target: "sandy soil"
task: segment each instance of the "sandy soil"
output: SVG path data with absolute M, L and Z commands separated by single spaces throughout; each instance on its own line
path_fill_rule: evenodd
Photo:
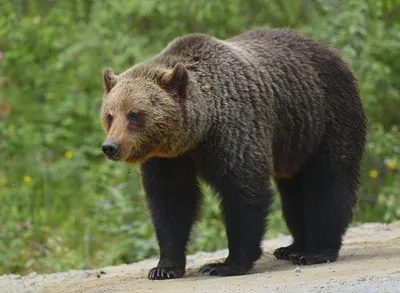
M 147 271 L 157 263 L 156 258 L 132 264 L 104 268 L 91 271 L 71 271 L 47 275 L 37 275 L 33 273 L 29 276 L 5 275 L 0 277 L 0 292 L 37 292 L 50 293 L 79 292 L 91 293 L 98 292 L 172 292 L 176 293 L 183 292 L 310 292 L 400 292 L 400 221 L 389 225 L 379 224 L 366 224 L 350 229 L 345 236 L 345 243 L 337 262 L 310 266 L 297 266 L 288 261 L 276 260 L 272 254 L 274 249 L 291 242 L 290 236 L 281 236 L 275 239 L 264 242 L 264 255 L 256 264 L 252 272 L 244 276 L 228 277 L 201 276 L 196 272 L 203 263 L 226 257 L 227 250 L 210 253 L 198 253 L 188 257 L 188 269 L 184 278 L 164 281 L 151 281 L 146 278 Z

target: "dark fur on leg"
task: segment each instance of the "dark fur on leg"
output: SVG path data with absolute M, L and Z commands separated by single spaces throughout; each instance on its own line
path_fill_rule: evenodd
M 290 179 L 275 179 L 280 195 L 281 195 L 282 211 L 288 227 L 293 237 L 293 243 L 286 247 L 282 247 L 275 250 L 274 255 L 277 259 L 282 259 L 289 260 L 292 253 L 305 250 L 305 218 L 304 211 L 305 213 L 304 201 L 305 199 L 301 184 L 301 178 L 299 174 Z
M 290 252 L 286 259 L 290 260 L 296 264 L 316 264 L 336 261 L 342 244 L 342 237 L 347 229 L 352 219 L 354 208 L 356 204 L 357 187 L 359 180 L 358 175 L 358 171 L 360 160 L 360 153 L 356 153 L 352 156 L 348 155 L 347 156 L 341 155 L 339 147 L 333 148 L 330 144 L 323 143 L 317 151 L 310 159 L 302 171 L 302 185 L 305 196 L 305 207 L 304 211 L 305 219 L 305 245 L 303 249 Z
M 220 149 L 212 153 L 222 155 L 216 158 L 211 157 L 205 160 L 201 160 L 200 168 L 206 176 L 206 180 L 217 190 L 221 200 L 221 208 L 224 221 L 226 226 L 226 230 L 228 241 L 229 255 L 224 263 L 214 263 L 208 264 L 200 268 L 200 274 L 227 276 L 246 274 L 253 266 L 254 262 L 259 258 L 262 252 L 260 245 L 266 228 L 266 219 L 269 209 L 272 197 L 272 192 L 270 188 L 267 164 L 260 164 L 261 158 L 256 165 L 257 158 L 254 156 L 238 161 L 234 167 L 228 169 L 234 160 L 235 155 L 226 150 Z M 217 148 L 220 146 L 213 146 Z
M 157 267 L 149 271 L 148 278 L 152 280 L 157 280 L 182 277 L 184 275 L 186 262 L 185 251 L 192 225 L 196 218 L 198 205 L 200 200 L 200 191 L 196 175 L 196 170 L 192 161 L 186 157 L 172 159 L 160 159 L 156 158 L 150 160 L 142 166 L 142 179 L 146 194 L 148 204 L 155 229 L 160 249 L 160 259 Z

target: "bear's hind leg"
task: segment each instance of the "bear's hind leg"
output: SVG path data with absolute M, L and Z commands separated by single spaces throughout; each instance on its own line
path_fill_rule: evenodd
M 302 185 L 305 198 L 305 250 L 293 253 L 288 257 L 296 264 L 315 264 L 336 261 L 342 244 L 342 237 L 351 222 L 357 198 L 357 187 L 359 180 L 360 155 L 355 152 L 350 152 L 349 149 L 345 150 L 339 147 L 334 148 L 323 144 L 318 150 L 309 160 L 302 170 Z
M 278 259 L 290 260 L 289 255 L 295 252 L 303 251 L 305 247 L 305 232 L 304 195 L 301 184 L 301 174 L 296 174 L 292 179 L 275 179 L 276 184 L 281 197 L 282 210 L 284 218 L 293 238 L 293 243 L 286 247 L 281 247 L 275 250 L 273 255 Z

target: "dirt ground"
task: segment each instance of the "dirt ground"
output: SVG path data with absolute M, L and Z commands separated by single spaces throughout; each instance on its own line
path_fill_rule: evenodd
M 41 292 L 46 293 L 83 292 L 87 293 L 108 292 L 153 292 L 172 293 L 189 292 L 199 293 L 208 292 L 316 292 L 400 292 L 400 221 L 389 225 L 379 224 L 365 224 L 361 226 L 349 229 L 344 239 L 345 243 L 337 262 L 308 266 L 297 266 L 288 261 L 276 260 L 272 254 L 274 249 L 283 245 L 290 244 L 291 240 L 290 236 L 282 236 L 264 242 L 264 255 L 256 264 L 255 268 L 248 275 L 232 277 L 201 276 L 196 272 L 202 264 L 214 260 L 223 259 L 227 254 L 227 250 L 210 253 L 198 253 L 188 257 L 188 269 L 184 278 L 164 281 L 151 281 L 146 278 L 147 271 L 157 263 L 156 259 L 145 260 L 137 263 L 104 268 L 91 271 L 71 271 L 46 275 L 37 275 L 33 273 L 29 276 L 5 275 L 0 277 L 0 292 Z

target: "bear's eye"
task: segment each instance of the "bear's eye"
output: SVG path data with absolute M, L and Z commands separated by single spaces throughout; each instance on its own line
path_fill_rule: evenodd
M 113 118 L 111 114 L 108 114 L 106 118 L 108 124 L 111 125 L 113 120 Z
M 130 112 L 127 117 L 129 122 L 132 123 L 136 122 L 138 120 L 139 116 L 139 112 Z

